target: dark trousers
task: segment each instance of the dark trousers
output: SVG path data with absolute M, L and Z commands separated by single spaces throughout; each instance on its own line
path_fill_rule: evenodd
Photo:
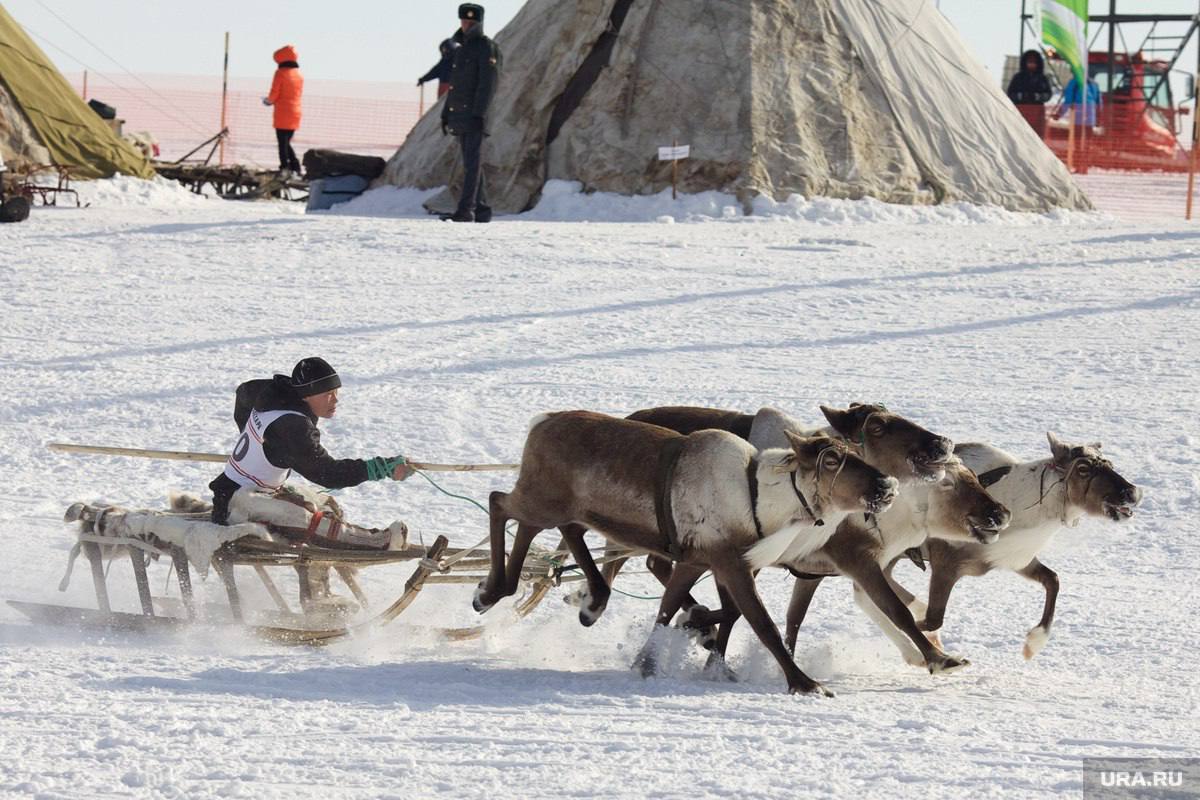
M 280 170 L 288 169 L 299 174 L 301 167 L 295 152 L 291 145 L 291 140 L 295 133 L 294 130 L 275 129 L 279 152 Z
M 458 205 L 458 212 L 491 212 L 487 199 L 484 176 L 482 171 L 481 150 L 484 137 L 482 130 L 477 131 L 471 130 L 458 135 L 461 147 L 464 170 L 464 180 L 462 193 Z

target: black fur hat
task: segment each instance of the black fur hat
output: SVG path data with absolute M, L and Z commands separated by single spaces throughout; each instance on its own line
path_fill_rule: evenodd
M 476 22 L 482 22 L 484 17 L 484 8 L 480 5 L 472 3 L 464 3 L 459 6 L 458 14 L 459 19 L 463 19 L 472 20 Z
M 291 381 L 293 387 L 302 398 L 331 391 L 338 388 L 342 385 L 339 377 L 335 370 L 323 359 L 319 357 L 309 357 L 298 362 L 293 369 Z

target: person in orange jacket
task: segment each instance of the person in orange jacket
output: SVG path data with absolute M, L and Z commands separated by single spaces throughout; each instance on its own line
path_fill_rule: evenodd
M 274 76 L 269 95 L 263 99 L 264 105 L 273 106 L 273 123 L 278 144 L 281 172 L 289 171 L 299 174 L 301 166 L 291 145 L 291 140 L 301 123 L 301 102 L 304 80 L 297 61 L 297 53 L 293 45 L 286 45 L 274 52 L 273 57 L 278 66 Z

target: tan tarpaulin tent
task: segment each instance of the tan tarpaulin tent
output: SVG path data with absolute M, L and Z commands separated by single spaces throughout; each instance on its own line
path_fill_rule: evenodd
M 147 160 L 130 145 L 119 138 L 79 96 L 52 63 L 15 20 L 0 5 L 0 157 L 10 164 L 31 163 L 51 163 L 69 168 L 74 178 L 104 178 L 119 173 L 146 178 L 153 177 L 154 171 Z
M 530 0 L 495 38 L 505 57 L 483 153 L 490 198 L 495 211 L 515 214 L 536 204 L 546 179 L 579 180 L 585 190 L 633 195 L 656 193 L 671 185 L 671 165 L 656 160 L 658 146 L 689 143 L 691 156 L 678 164 L 680 187 L 685 192 L 719 190 L 734 194 L 747 204 L 757 195 L 784 201 L 791 194 L 845 198 L 871 197 L 894 203 L 970 202 L 1026 211 L 1091 207 L 1062 164 L 1033 132 L 933 3 L 926 0 L 741 0 L 726 2 L 687 0 Z M 389 163 L 381 183 L 422 188 L 461 184 L 461 166 L 454 140 L 440 134 L 440 103 L 424 116 Z M 454 197 L 444 192 L 427 203 L 432 210 L 451 210 Z

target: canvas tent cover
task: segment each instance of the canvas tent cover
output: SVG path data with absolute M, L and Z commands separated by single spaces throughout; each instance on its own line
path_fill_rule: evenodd
M 657 147 L 677 142 L 691 144 L 691 157 L 679 164 L 682 191 L 722 190 L 747 201 L 759 194 L 782 200 L 792 194 L 919 203 L 966 201 L 1020 210 L 1091 207 L 1062 164 L 1033 132 L 933 3 L 922 0 L 583 0 L 530 0 L 495 38 L 505 57 L 484 152 L 490 199 L 497 212 L 516 213 L 534 206 L 547 179 L 579 180 L 587 191 L 653 194 L 670 185 L 670 164 L 656 161 Z M 381 182 L 423 188 L 459 185 L 462 171 L 454 141 L 440 134 L 440 104 L 427 113 L 389 163 Z M 449 210 L 454 198 L 446 191 L 429 202 L 432 210 Z
M 70 168 L 73 178 L 107 178 L 118 172 L 144 178 L 152 177 L 154 172 L 148 162 L 132 147 L 120 139 L 81 99 L 45 55 L 4 8 L 0 5 L 0 155 L 6 161 L 50 162 Z

